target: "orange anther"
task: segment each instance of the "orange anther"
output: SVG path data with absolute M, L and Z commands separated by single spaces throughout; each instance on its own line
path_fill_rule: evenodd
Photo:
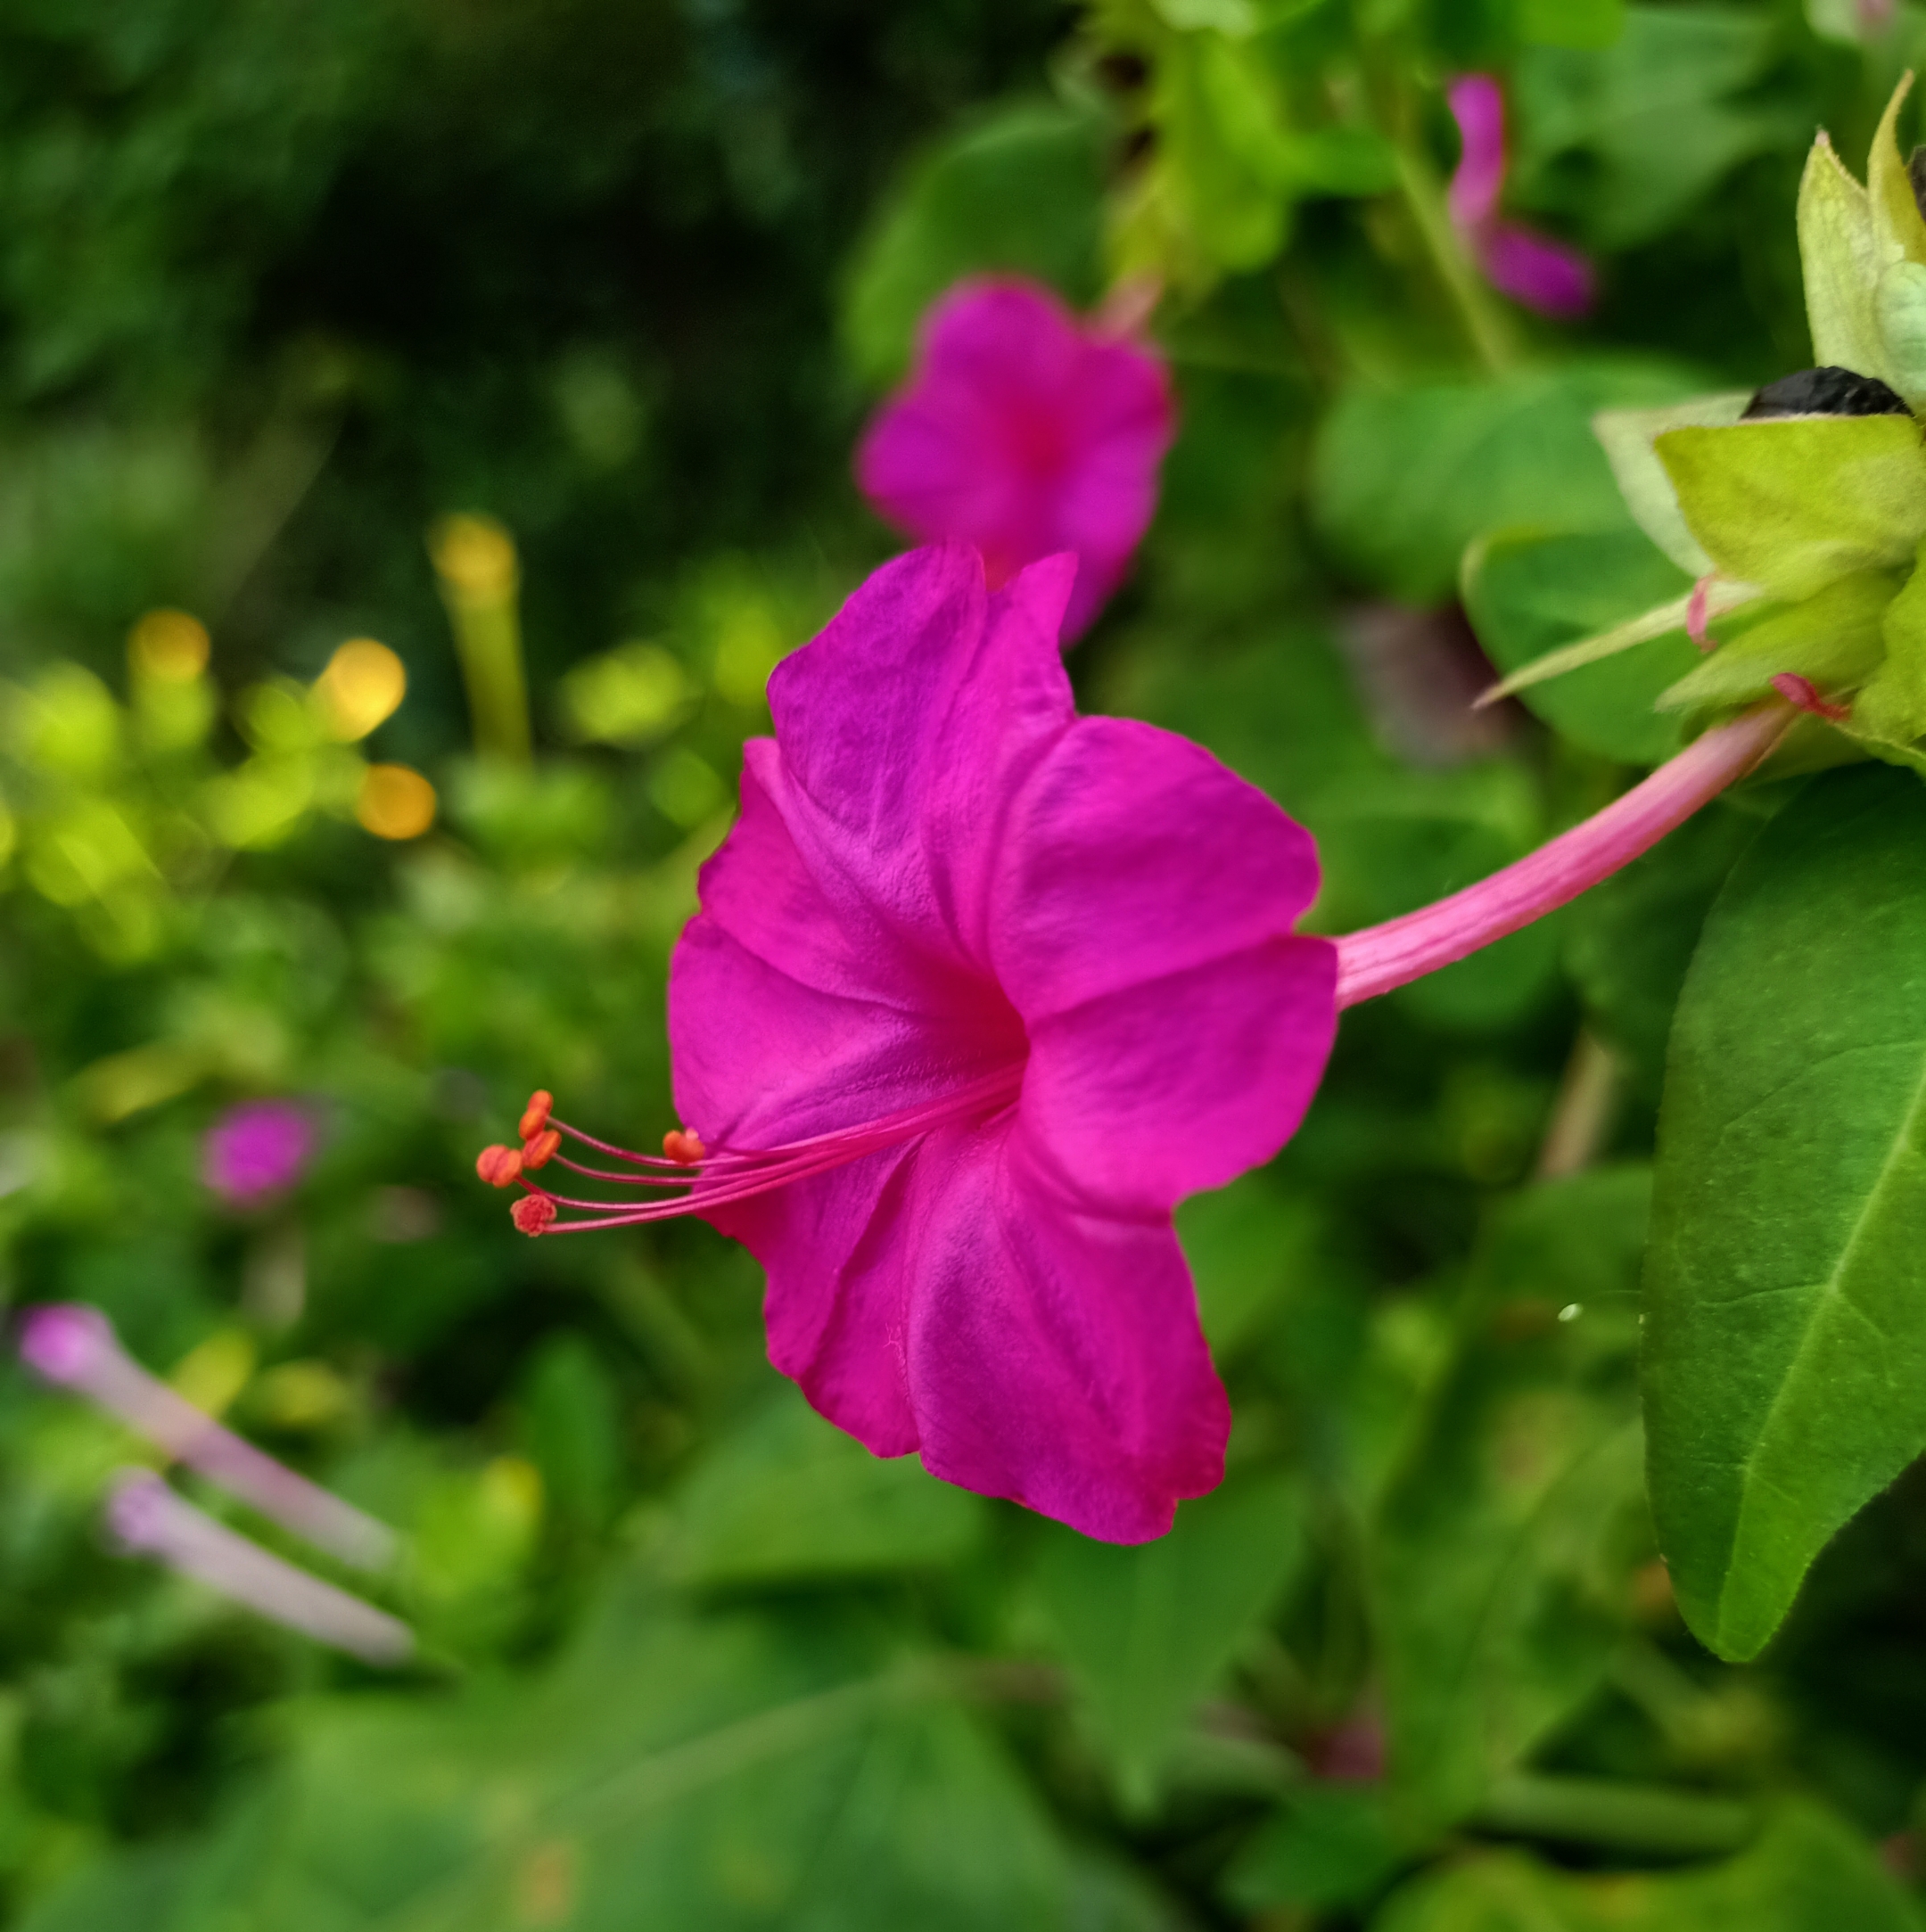
M 523 1158 L 519 1150 L 500 1145 L 492 1145 L 484 1148 L 477 1157 L 476 1169 L 479 1177 L 490 1185 L 499 1188 L 511 1185 L 522 1172 Z
M 706 1158 L 706 1149 L 699 1136 L 694 1130 L 677 1129 L 664 1133 L 663 1144 L 665 1156 L 680 1165 L 696 1165 Z
M 546 1164 L 559 1148 L 561 1137 L 556 1130 L 547 1129 L 526 1140 L 521 1154 L 521 1163 L 523 1171 L 534 1171 Z
M 523 1141 L 526 1142 L 542 1133 L 547 1125 L 553 1108 L 553 1095 L 547 1090 L 539 1089 L 532 1094 L 520 1122 L 518 1131 Z
M 545 1232 L 556 1218 L 557 1209 L 554 1199 L 543 1193 L 530 1193 L 514 1202 L 511 1211 L 513 1221 L 519 1231 L 532 1237 Z

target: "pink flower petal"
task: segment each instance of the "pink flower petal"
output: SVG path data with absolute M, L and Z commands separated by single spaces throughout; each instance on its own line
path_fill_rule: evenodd
M 1589 311 L 1596 296 L 1596 278 L 1590 261 L 1579 251 L 1519 225 L 1502 221 L 1493 224 L 1474 243 L 1488 281 L 1502 292 L 1538 312 L 1563 319 L 1576 318 Z
M 1447 101 L 1458 126 L 1461 144 L 1461 160 L 1448 187 L 1448 210 L 1453 224 L 1464 229 L 1479 227 L 1495 213 L 1507 168 L 1502 93 L 1496 80 L 1489 74 L 1473 73 L 1461 77 L 1447 89 Z
M 1082 719 L 1054 748 L 1013 810 L 1006 835 L 1009 853 L 992 941 L 998 980 L 1025 1021 L 1032 1053 L 1020 1111 L 1043 1164 L 1084 1197 L 1153 1212 L 1273 1156 L 1295 1130 L 1319 1081 L 1335 1030 L 1336 950 L 1329 941 L 1295 936 L 1292 926 L 1317 893 L 1319 873 L 1313 842 L 1272 802 L 1190 742 L 1137 722 Z

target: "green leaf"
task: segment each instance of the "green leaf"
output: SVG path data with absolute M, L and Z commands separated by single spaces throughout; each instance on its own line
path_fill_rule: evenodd
M 1356 1904 L 1371 1898 L 1403 1862 L 1403 1849 L 1388 1817 L 1384 1794 L 1375 1787 L 1320 1781 L 1298 1791 L 1241 1851 L 1227 1877 L 1225 1889 L 1231 1902 L 1247 1912 L 1281 1906 L 1333 1907 Z
M 1227 1188 L 1189 1197 L 1177 1209 L 1177 1228 L 1197 1285 L 1201 1319 L 1215 1360 L 1221 1367 L 1255 1337 L 1310 1264 L 1321 1219 L 1309 1200 L 1282 1192 L 1270 1174 L 1261 1171 L 1246 1175 Z
M 84 1869 L 16 1920 L 17 1932 L 103 1932 L 110 1928 L 144 1928 L 154 1932 L 171 1932 L 178 1920 L 177 1910 L 191 1879 L 197 1847 L 192 1845 L 144 1846 L 119 1852 Z
M 1603 52 L 1529 45 L 1522 49 L 1512 73 L 1519 132 L 1516 188 L 1525 206 L 1549 205 L 1556 197 L 1560 165 L 1581 160 L 1591 180 L 1584 203 L 1588 242 L 1616 251 L 1670 229 L 1736 165 L 1754 153 L 1807 137 L 1810 119 L 1774 101 L 1744 98 L 1741 92 L 1766 73 L 1780 51 L 1781 26 L 1770 14 L 1724 5 L 1628 5 L 1622 36 Z M 1549 8 L 1563 12 L 1559 0 L 1544 0 Z
M 878 1670 L 878 1643 L 819 1615 L 807 1624 L 760 1616 L 691 1619 L 656 1610 L 615 1617 L 533 1684 L 482 1684 L 443 1700 L 365 1699 L 309 1709 L 252 1856 L 228 1857 L 224 1884 L 200 1886 L 201 1925 L 273 1926 L 277 1932 L 514 1932 L 532 1925 L 566 1925 L 574 1932 L 629 1932 L 640 1926 L 735 1932 L 778 1925 L 807 1932 L 889 1932 L 906 1924 L 958 1932 L 1005 1924 L 1045 1932 L 1064 1923 L 1070 1878 L 1062 1845 L 996 1745 L 944 1695 L 938 1673 L 910 1664 Z
M 1571 1874 L 1516 1852 L 1481 1854 L 1418 1878 L 1398 1891 L 1371 1921 L 1371 1932 L 1917 1932 L 1919 1915 L 1897 1882 L 1885 1870 L 1870 1846 L 1826 1811 L 1802 1801 L 1790 1801 L 1771 1813 L 1751 1848 L 1723 1863 L 1672 1873 Z
M 1519 38 L 1527 44 L 1595 51 L 1611 46 L 1625 31 L 1626 21 L 1626 0 L 1519 0 L 1517 25 Z
M 1850 572 L 1908 565 L 1926 529 L 1926 459 L 1917 423 L 1909 416 L 1882 416 L 1767 418 L 1725 427 L 1678 429 L 1658 437 L 1656 450 L 1677 489 L 1685 521 L 1723 573 L 1796 603 Z
M 1036 1573 L 1038 1594 L 1093 1716 L 1126 1802 L 1141 1808 L 1153 1801 L 1163 1760 L 1197 1704 L 1209 1692 L 1245 1638 L 1271 1607 L 1296 1560 L 1301 1536 L 1298 1496 L 1289 1481 L 1268 1476 L 1232 1484 L 1181 1506 L 1172 1533 L 1154 1542 L 1131 1547 L 1098 1543 L 1053 1525 L 1045 1530 Z
M 878 386 L 894 379 L 907 366 L 917 320 L 937 296 L 966 275 L 997 271 L 1022 273 L 1049 283 L 1074 305 L 1086 303 L 1097 294 L 1103 125 L 1095 116 L 1025 102 L 1008 107 L 935 151 L 916 168 L 889 202 L 857 254 L 848 276 L 841 321 L 845 350 L 860 375 Z
M 1313 504 L 1316 523 L 1348 569 L 1374 587 L 1406 603 L 1433 604 L 1451 597 L 1465 547 L 1481 533 L 1509 527 L 1585 530 L 1623 528 L 1627 514 L 1609 465 L 1590 424 L 1601 409 L 1654 407 L 1680 399 L 1696 386 L 1685 374 L 1647 364 L 1590 364 L 1478 383 L 1346 391 L 1325 420 L 1313 456 Z
M 1477 544 L 1468 556 L 1463 588 L 1465 606 L 1485 649 L 1499 670 L 1512 672 L 1577 637 L 1598 633 L 1626 616 L 1689 591 L 1678 570 L 1637 530 L 1567 536 L 1506 533 Z M 1700 659 L 1683 629 L 1683 608 L 1680 603 L 1672 624 L 1659 634 L 1593 663 L 1520 691 L 1524 703 L 1545 722 L 1584 750 L 1629 764 L 1657 764 L 1680 746 L 1681 726 L 1653 709 L 1659 692 Z
M 1926 790 L 1904 772 L 1864 766 L 1815 778 L 1766 830 L 1732 874 L 1708 921 L 1675 1021 L 1660 1128 L 1643 1364 L 1652 1509 L 1682 1611 L 1701 1642 L 1728 1659 L 1756 1656 L 1785 1615 L 1807 1568 L 1830 1537 L 1926 1446 Z
M 1494 1229 L 1460 1348 L 1383 1501 L 1370 1555 L 1395 1774 L 1425 1813 L 1445 1823 L 1471 1811 L 1487 1788 L 1595 1689 L 1625 1627 L 1630 1575 L 1647 1553 L 1634 1377 L 1634 1292 L 1648 1179 L 1640 1169 L 1603 1170 L 1530 1190 L 1510 1204 Z
M 982 1533 L 985 1507 L 978 1497 L 928 1477 L 916 1458 L 880 1459 L 817 1415 L 795 1392 L 786 1389 L 720 1443 L 687 1484 L 679 1500 L 671 1563 L 679 1580 L 696 1586 L 761 1584 L 943 1566 L 966 1555 Z
M 1670 430 L 1690 426 L 1724 426 L 1737 423 L 1751 400 L 1751 391 L 1734 391 L 1704 396 L 1658 408 L 1604 410 L 1593 418 L 1593 426 L 1632 516 L 1672 562 L 1694 580 L 1713 571 L 1712 559 L 1691 532 L 1679 506 L 1676 491 L 1654 447 L 1657 437 Z
M 1879 667 L 1885 652 L 1885 618 L 1902 582 L 1897 573 L 1866 570 L 1834 581 L 1797 604 L 1772 611 L 1724 643 L 1661 695 L 1658 702 L 1667 711 L 1748 703 L 1767 694 L 1773 676 L 1790 671 L 1807 678 L 1824 695 L 1853 692 Z

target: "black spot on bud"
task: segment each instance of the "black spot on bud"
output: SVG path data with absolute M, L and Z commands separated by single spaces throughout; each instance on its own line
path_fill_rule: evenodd
M 1904 400 L 1882 381 L 1835 366 L 1820 366 L 1784 377 L 1758 390 L 1743 414 L 1746 420 L 1802 415 L 1909 415 Z

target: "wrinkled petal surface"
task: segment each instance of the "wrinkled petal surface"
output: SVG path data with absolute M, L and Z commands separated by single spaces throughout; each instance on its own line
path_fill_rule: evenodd
M 1155 510 L 1158 467 L 1174 432 L 1174 406 L 1164 365 L 1141 347 L 1089 331 L 1044 288 L 1017 280 L 966 283 L 934 307 L 922 330 L 917 366 L 909 385 L 880 411 L 860 443 L 855 462 L 860 486 L 884 516 L 920 540 L 959 539 L 982 550 L 992 583 L 1000 583 L 1027 563 L 1066 550 L 1078 557 L 1078 575 L 1064 628 L 1066 642 L 1081 634 L 1121 580 Z

